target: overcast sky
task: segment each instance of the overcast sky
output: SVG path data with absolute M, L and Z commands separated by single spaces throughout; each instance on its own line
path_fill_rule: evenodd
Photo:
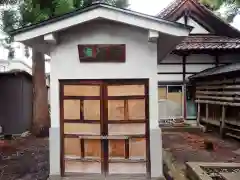
M 152 15 L 156 15 L 157 14 L 170 3 L 174 0 L 146 0 L 148 1 L 144 0 L 129 0 L 130 6 L 131 9 L 137 11 L 148 14 Z

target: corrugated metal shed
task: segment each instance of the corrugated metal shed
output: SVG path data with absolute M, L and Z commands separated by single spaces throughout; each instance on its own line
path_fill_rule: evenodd
M 32 76 L 24 71 L 14 70 L 16 71 L 4 72 L 0 73 L 0 125 L 2 128 L 4 136 L 5 135 L 20 134 L 26 131 L 30 130 L 32 121 L 32 103 L 33 99 L 32 86 Z

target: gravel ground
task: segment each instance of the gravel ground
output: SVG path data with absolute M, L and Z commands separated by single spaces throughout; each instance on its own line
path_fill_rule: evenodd
M 240 143 L 234 140 L 228 139 L 223 140 L 218 136 L 213 134 L 207 133 L 199 133 L 177 132 L 163 132 L 163 148 L 167 151 L 171 153 L 178 162 L 178 163 L 193 162 L 233 162 L 240 163 L 240 154 L 237 154 L 234 152 L 240 149 Z M 212 142 L 214 147 L 214 151 L 207 151 L 204 147 L 204 143 L 206 140 Z
M 185 163 L 188 162 L 211 162 L 209 163 L 216 162 L 229 163 L 233 162 L 236 163 L 240 163 L 240 143 L 232 139 L 225 139 L 223 140 L 217 135 L 209 133 L 199 133 L 177 132 L 163 132 L 163 147 L 166 152 L 170 153 L 173 158 L 174 158 L 171 162 L 176 165 L 183 167 L 182 171 L 185 171 Z M 240 168 L 216 168 L 200 167 L 214 180 L 224 180 L 220 174 L 220 173 L 224 173 L 228 172 L 233 173 L 240 172 Z M 206 142 L 211 142 L 213 146 L 213 150 L 210 151 L 205 149 Z
M 19 138 L 15 140 L 9 141 L 0 141 L 0 150 L 1 154 L 0 159 L 0 180 L 45 180 L 48 178 L 49 170 L 49 154 L 48 139 L 37 139 L 33 137 L 26 138 Z

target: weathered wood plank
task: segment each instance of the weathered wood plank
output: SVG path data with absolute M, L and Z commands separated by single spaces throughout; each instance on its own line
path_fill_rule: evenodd
M 210 89 L 208 90 L 216 89 L 240 89 L 240 85 L 224 85 L 220 86 L 199 86 L 195 88 L 198 90 Z
M 240 100 L 240 98 L 230 97 L 225 97 L 211 96 L 201 96 L 197 95 L 196 98 L 199 99 L 209 99 L 218 100 L 233 101 Z
M 198 103 L 207 104 L 215 104 L 220 105 L 235 106 L 240 106 L 240 103 L 225 102 L 216 101 L 204 100 L 197 100 L 194 102 Z
M 236 95 L 240 95 L 240 92 L 232 91 L 225 92 L 227 91 L 224 92 L 220 91 L 196 91 L 196 95 L 204 95 L 202 94 L 207 95 L 232 95 L 232 96 Z
M 197 109 L 198 107 L 197 114 L 197 124 L 200 125 L 200 112 L 201 108 L 200 107 L 200 103 L 197 103 Z
M 233 79 L 216 80 L 214 81 L 208 82 L 210 81 L 204 82 L 199 82 L 195 84 L 199 86 L 200 85 L 214 85 L 225 84 L 230 83 L 228 84 L 232 83 L 232 84 L 240 82 L 240 78 L 235 78 Z
M 226 112 L 225 114 L 226 108 L 225 106 L 222 106 L 222 115 L 221 119 L 220 132 L 221 137 L 225 136 L 224 135 L 225 123 L 225 118 Z

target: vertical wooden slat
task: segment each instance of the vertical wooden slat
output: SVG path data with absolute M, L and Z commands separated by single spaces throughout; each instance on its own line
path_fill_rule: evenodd
M 125 159 L 129 159 L 129 139 L 125 139 Z
M 103 134 L 104 136 L 108 136 L 108 100 L 107 98 L 108 94 L 107 83 L 104 82 L 102 87 L 103 89 L 103 120 Z M 102 149 L 104 157 L 103 162 L 104 160 L 104 172 L 106 176 L 108 173 L 109 166 L 108 162 L 109 156 L 109 141 L 106 139 L 104 139 L 103 142 L 103 149 Z
M 129 120 L 129 114 L 128 105 L 128 101 L 126 100 L 124 100 L 124 120 Z
M 64 176 L 65 172 L 65 168 L 64 153 L 65 155 L 64 148 L 64 117 L 63 100 L 63 86 L 64 86 L 60 81 L 59 86 L 60 86 L 59 93 L 60 109 L 60 168 L 61 176 Z
M 200 103 L 197 103 L 197 123 L 199 127 L 200 124 Z
M 224 106 L 222 106 L 222 111 L 221 120 L 220 133 L 221 137 L 224 137 L 224 133 L 225 123 L 226 107 Z
M 206 121 L 208 121 L 209 115 L 209 104 L 206 104 Z
M 81 145 L 80 143 L 81 147 L 81 158 L 85 158 L 85 150 L 84 145 L 84 141 L 83 137 L 80 141 Z
M 209 122 L 209 104 L 206 104 L 206 123 L 207 121 L 206 126 L 206 131 L 208 131 L 209 124 L 208 120 Z
M 185 121 L 187 118 L 187 101 L 186 96 L 187 92 L 185 91 L 187 91 L 186 78 L 186 60 L 187 56 L 184 55 L 183 58 L 183 116 Z
M 80 121 L 83 122 L 84 120 L 84 102 L 82 99 L 80 102 Z
M 104 95 L 104 86 L 103 82 L 100 86 L 100 102 L 101 100 L 100 105 L 100 135 L 103 136 L 104 134 L 104 119 L 105 115 L 104 112 L 105 106 L 104 102 L 105 104 Z M 105 172 L 105 163 L 104 165 L 105 160 L 104 158 L 105 144 L 103 140 L 101 140 L 101 171 L 103 175 Z
M 145 104 L 146 120 L 146 124 L 145 128 L 146 138 L 146 151 L 147 163 L 146 161 L 147 175 L 149 179 L 151 176 L 151 165 L 150 156 L 151 158 L 150 153 L 150 121 L 149 123 L 150 118 L 149 111 L 150 107 L 149 100 L 149 80 L 148 80 L 146 81 L 145 82 L 145 98 L 146 104 Z

